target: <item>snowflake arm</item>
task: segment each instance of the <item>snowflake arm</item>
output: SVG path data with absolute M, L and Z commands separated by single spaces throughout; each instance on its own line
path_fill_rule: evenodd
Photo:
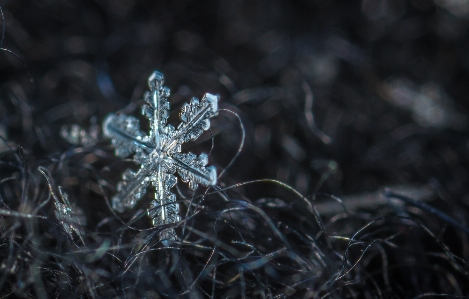
M 118 115 L 114 114 L 109 114 L 106 118 L 103 124 L 103 132 L 105 136 L 112 139 L 112 144 L 115 149 L 116 155 L 122 158 L 125 158 L 133 154 L 142 152 L 149 153 L 153 146 L 147 142 L 144 134 L 139 130 L 139 121 L 134 117 L 122 114 Z
M 214 95 L 206 93 L 200 102 L 197 98 L 192 98 L 190 104 L 185 103 L 181 109 L 180 116 L 181 122 L 177 129 L 164 147 L 165 150 L 169 150 L 177 148 L 183 143 L 187 142 L 190 140 L 194 141 L 205 131 L 210 128 L 210 118 L 218 114 L 218 102 L 219 98 L 218 95 Z
M 215 167 L 211 166 L 205 167 L 208 161 L 208 156 L 203 153 L 198 157 L 195 154 L 191 153 L 186 154 L 182 153 L 174 153 L 172 156 L 175 165 L 179 174 L 180 174 L 182 181 L 189 183 L 189 187 L 194 190 L 197 188 L 199 183 L 205 186 L 215 185 L 217 179 Z
M 145 193 L 150 181 L 149 178 L 151 170 L 147 168 L 142 168 L 136 173 L 131 170 L 127 169 L 122 176 L 122 181 L 118 182 L 117 189 L 118 193 L 112 198 L 112 208 L 119 212 L 123 212 L 125 208 L 133 208 L 139 199 L 141 199 Z
M 180 221 L 179 211 L 179 207 L 176 201 L 176 196 L 169 190 L 176 184 L 177 180 L 175 176 L 165 172 L 161 164 L 156 174 L 156 178 L 153 182 L 155 186 L 155 199 L 150 204 L 150 209 L 148 209 L 148 216 L 153 219 L 153 225 L 158 226 L 173 223 Z M 174 229 L 165 229 L 160 234 L 161 239 L 176 239 Z
M 150 120 L 150 137 L 155 144 L 156 148 L 160 149 L 162 140 L 165 136 L 164 131 L 169 114 L 170 106 L 167 99 L 170 94 L 169 88 L 163 86 L 164 81 L 164 77 L 162 73 L 156 71 L 148 78 L 148 83 L 150 90 L 144 97 L 147 104 L 143 107 L 142 113 Z

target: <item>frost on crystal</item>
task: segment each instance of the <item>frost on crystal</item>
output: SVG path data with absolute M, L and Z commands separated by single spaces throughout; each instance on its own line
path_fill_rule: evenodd
M 167 124 L 170 107 L 168 100 L 170 93 L 169 89 L 163 85 L 164 78 L 162 73 L 155 71 L 148 80 L 150 91 L 146 93 L 144 97 L 146 104 L 142 109 L 142 113 L 150 122 L 150 131 L 148 135 L 140 131 L 139 120 L 131 116 L 111 114 L 104 120 L 103 127 L 104 135 L 111 139 L 117 156 L 124 158 L 132 155 L 135 162 L 141 166 L 137 173 L 129 169 L 122 174 L 122 181 L 118 183 L 117 189 L 118 193 L 112 198 L 112 204 L 114 209 L 121 212 L 125 209 L 134 207 L 138 200 L 142 198 L 150 182 L 155 188 L 155 198 L 151 203 L 147 213 L 153 220 L 153 225 L 157 226 L 173 223 L 179 221 L 179 207 L 176 201 L 176 196 L 169 190 L 177 183 L 176 170 L 183 181 L 188 183 L 191 189 L 196 189 L 199 184 L 206 186 L 215 185 L 217 180 L 215 166 L 206 166 L 208 162 L 208 156 L 203 153 L 198 156 L 192 153 L 181 153 L 181 145 L 190 140 L 194 141 L 206 130 L 210 128 L 210 118 L 218 114 L 218 96 L 206 93 L 201 100 L 194 98 L 188 103 L 184 104 L 179 115 L 181 122 L 177 128 Z M 161 234 L 161 239 L 177 239 L 173 229 L 166 229 Z

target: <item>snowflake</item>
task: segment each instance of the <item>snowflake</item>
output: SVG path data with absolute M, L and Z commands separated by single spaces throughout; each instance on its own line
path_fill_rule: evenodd
M 62 126 L 60 133 L 61 137 L 67 141 L 72 144 L 84 146 L 86 147 L 95 145 L 98 141 L 99 133 L 100 130 L 99 125 L 96 124 L 96 119 L 94 116 L 91 120 L 91 125 L 88 131 L 76 124 L 73 124 L 70 128 L 67 126 Z
M 129 169 L 122 174 L 122 181 L 117 184 L 118 193 L 112 198 L 112 207 L 119 212 L 123 212 L 125 208 L 133 208 L 137 201 L 142 198 L 151 182 L 155 189 L 155 198 L 151 203 L 147 213 L 153 220 L 153 226 L 169 224 L 179 221 L 179 207 L 176 201 L 176 196 L 169 191 L 176 183 L 178 178 L 173 174 L 177 171 L 182 180 L 189 183 L 189 187 L 194 190 L 201 184 L 207 186 L 216 184 L 217 178 L 215 166 L 206 166 L 209 157 L 204 153 L 198 156 L 192 153 L 181 153 L 181 145 L 190 140 L 194 141 L 206 130 L 210 127 L 210 118 L 218 114 L 218 96 L 206 93 L 200 102 L 197 98 L 192 98 L 189 104 L 184 104 L 179 115 L 181 122 L 177 128 L 167 124 L 170 106 L 167 99 L 170 94 L 170 89 L 162 85 L 164 78 L 162 73 L 155 71 L 148 79 L 150 91 L 146 93 L 144 97 L 146 104 L 142 108 L 142 113 L 150 122 L 150 131 L 148 135 L 139 130 L 139 121 L 134 117 L 121 114 L 111 114 L 103 121 L 103 130 L 106 137 L 111 138 L 117 156 L 124 158 L 133 155 L 133 159 L 141 168 L 136 172 Z M 176 239 L 176 234 L 172 228 L 163 231 L 160 236 L 162 240 Z

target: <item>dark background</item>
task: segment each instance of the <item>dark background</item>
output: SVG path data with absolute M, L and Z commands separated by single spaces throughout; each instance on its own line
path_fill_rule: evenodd
M 111 197 L 124 166 L 113 156 L 108 141 L 100 140 L 95 148 L 71 155 L 70 145 L 58 135 L 62 126 L 76 123 L 86 128 L 95 120 L 99 124 L 108 113 L 121 110 L 138 116 L 148 76 L 155 69 L 162 71 L 172 92 L 170 124 L 177 125 L 179 107 L 193 96 L 200 97 L 207 91 L 221 95 L 220 107 L 236 112 L 242 120 L 246 136 L 240 156 L 218 182 L 221 187 L 258 179 L 275 179 L 291 186 L 310 200 L 314 197 L 325 209 L 323 217 L 330 234 L 349 237 L 379 217 L 391 217 L 364 235 L 355 252 L 345 255 L 347 243 L 322 234 L 313 213 L 308 213 L 291 192 L 275 183 L 253 183 L 228 191 L 231 199 L 252 203 L 261 210 L 293 245 L 294 251 L 309 265 L 306 270 L 282 254 L 280 260 L 264 260 L 255 266 L 243 261 L 229 266 L 220 262 L 219 274 L 224 283 L 216 284 L 210 273 L 177 276 L 169 265 L 180 265 L 177 259 L 143 273 L 156 276 L 149 282 L 135 281 L 141 274 L 123 274 L 111 260 L 80 264 L 98 277 L 73 280 L 68 294 L 44 273 L 45 293 L 87 297 L 126 296 L 175 296 L 190 288 L 194 296 L 213 298 L 279 296 L 306 298 L 326 295 L 342 297 L 383 296 L 389 298 L 411 298 L 428 293 L 462 296 L 468 293 L 468 268 L 469 246 L 467 235 L 420 206 L 375 206 L 371 200 L 352 215 L 334 216 L 326 212 L 337 203 L 324 193 L 341 197 L 379 191 L 386 187 L 431 188 L 434 200 L 430 204 L 465 226 L 467 221 L 469 142 L 468 116 L 469 68 L 469 1 L 444 0 L 282 1 L 261 0 L 245 1 L 27 1 L 1 1 L 4 17 L 3 53 L 0 58 L 1 75 L 0 128 L 13 149 L 21 145 L 22 168 L 25 164 L 39 183 L 29 193 L 46 197 L 45 183 L 35 169 L 40 165 L 51 168 L 57 184 L 63 186 L 88 217 L 87 230 L 97 233 L 104 217 L 112 217 L 100 191 Z M 214 145 L 209 161 L 221 172 L 238 150 L 243 135 L 238 120 L 231 113 L 222 111 L 212 122 Z M 252 226 L 220 228 L 231 247 L 233 235 L 247 235 L 243 240 L 258 250 L 253 255 L 262 257 L 283 248 L 281 243 L 263 244 L 270 238 L 265 218 L 253 211 L 231 216 L 231 222 L 240 224 L 252 221 Z M 19 275 L 5 275 L 4 289 L 18 296 L 31 292 L 41 298 L 34 280 L 18 285 Z M 213 221 L 229 208 L 217 206 L 215 197 L 205 216 L 189 224 L 213 234 Z M 183 255 L 188 273 L 199 273 L 208 259 L 189 250 Z M 350 269 L 370 244 L 368 259 L 334 284 L 330 282 L 343 265 Z M 183 149 L 207 153 L 212 145 L 209 132 L 196 141 Z M 117 226 L 111 226 L 102 232 L 120 245 L 133 240 L 116 237 Z M 109 293 L 91 288 L 86 279 L 105 284 Z M 242 257 L 219 253 L 228 265 Z M 58 244 L 45 242 L 43 251 L 57 252 Z M 45 260 L 44 267 L 52 269 L 61 263 Z M 198 236 L 219 250 L 212 238 Z M 4 168 L 5 177 L 16 173 L 14 169 Z M 14 195 L 3 194 L 14 207 Z M 272 271 L 274 261 L 285 266 Z M 112 274 L 100 276 L 98 269 L 104 269 Z M 167 283 L 158 273 L 169 273 Z M 386 240 L 395 234 L 401 236 L 394 241 Z M 3 155 L 4 164 L 14 158 Z M 395 216 L 409 217 L 413 221 L 401 220 Z M 188 194 L 183 183 L 181 193 Z M 57 162 L 65 156 L 63 165 Z

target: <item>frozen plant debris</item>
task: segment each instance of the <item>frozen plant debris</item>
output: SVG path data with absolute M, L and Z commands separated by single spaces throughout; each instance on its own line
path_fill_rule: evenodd
M 206 166 L 209 157 L 204 153 L 198 156 L 192 153 L 181 153 L 181 145 L 190 140 L 194 141 L 206 130 L 210 127 L 209 119 L 218 114 L 218 96 L 206 93 L 202 99 L 192 98 L 189 104 L 184 104 L 179 115 L 181 122 L 177 128 L 167 124 L 170 107 L 168 100 L 171 91 L 163 85 L 164 78 L 162 73 L 155 71 L 149 78 L 148 82 L 150 90 L 144 97 L 146 104 L 142 109 L 142 114 L 150 121 L 150 131 L 148 135 L 140 131 L 138 119 L 122 114 L 111 114 L 103 121 L 103 131 L 105 136 L 112 139 L 112 144 L 115 148 L 116 155 L 123 158 L 133 155 L 133 159 L 141 168 L 136 172 L 129 169 L 123 173 L 122 178 L 117 187 L 118 192 L 112 199 L 112 207 L 119 212 L 123 212 L 125 208 L 133 208 L 137 201 L 143 197 L 150 182 L 155 188 L 155 198 L 151 203 L 147 213 L 153 220 L 153 225 L 158 226 L 173 223 L 179 221 L 179 207 L 176 201 L 176 196 L 169 191 L 176 183 L 178 178 L 173 174 L 177 171 L 183 181 L 188 183 L 190 188 L 195 190 L 199 184 L 208 186 L 216 184 L 217 178 L 215 166 Z M 176 239 L 175 231 L 171 228 L 163 231 L 160 236 L 163 240 Z

